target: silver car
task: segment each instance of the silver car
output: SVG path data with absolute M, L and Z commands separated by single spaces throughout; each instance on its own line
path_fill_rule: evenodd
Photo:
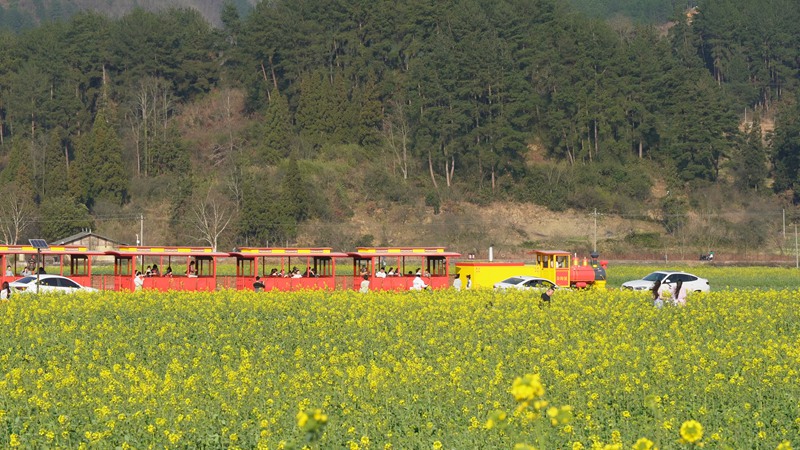
M 657 271 L 649 274 L 642 279 L 629 281 L 622 284 L 622 289 L 629 289 L 639 291 L 651 289 L 656 281 L 661 281 L 662 285 L 672 286 L 679 280 L 683 281 L 683 286 L 687 292 L 710 292 L 710 285 L 708 280 L 689 273 L 678 271 Z
M 37 291 L 37 276 L 33 275 L 24 277 L 9 283 L 10 288 L 16 293 L 48 293 L 53 292 L 64 293 L 87 292 L 96 292 L 97 289 L 90 287 L 85 287 L 70 279 L 59 275 L 55 275 L 39 274 L 39 283 Z
M 509 289 L 519 289 L 524 290 L 531 289 L 544 291 L 550 288 L 556 289 L 558 286 L 553 282 L 544 278 L 529 276 L 515 276 L 494 284 L 494 288 L 500 290 Z

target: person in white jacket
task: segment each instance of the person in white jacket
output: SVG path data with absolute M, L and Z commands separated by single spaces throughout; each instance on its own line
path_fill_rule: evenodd
M 428 287 L 422 279 L 420 273 L 417 273 L 413 281 L 412 285 L 411 290 L 423 290 L 428 288 Z

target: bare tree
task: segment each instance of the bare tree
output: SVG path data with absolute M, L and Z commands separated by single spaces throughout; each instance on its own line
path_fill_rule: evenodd
M 410 126 L 406 117 L 403 103 L 398 101 L 393 101 L 391 104 L 391 113 L 384 119 L 383 128 L 383 132 L 388 146 L 393 152 L 395 164 L 400 168 L 405 181 L 408 177 L 408 143 L 410 132 Z
M 17 244 L 20 238 L 27 228 L 33 222 L 34 208 L 33 202 L 31 198 L 13 184 L 8 184 L 0 194 L 2 198 L 0 202 L 0 232 L 2 232 L 4 243 L 9 245 L 13 245 Z
M 168 125 L 168 121 L 173 108 L 173 102 L 169 90 L 169 85 L 164 79 L 149 77 L 140 80 L 138 89 L 135 93 L 133 102 L 126 114 L 126 118 L 131 131 L 131 135 L 134 146 L 137 166 L 137 176 L 148 175 L 154 151 L 153 147 L 159 136 L 159 131 L 165 133 Z
M 218 195 L 215 195 L 209 187 L 204 199 L 198 201 L 193 205 L 192 210 L 194 221 L 194 225 L 200 236 L 197 238 L 206 242 L 216 251 L 220 237 L 232 221 L 235 211 L 234 207 L 230 202 Z

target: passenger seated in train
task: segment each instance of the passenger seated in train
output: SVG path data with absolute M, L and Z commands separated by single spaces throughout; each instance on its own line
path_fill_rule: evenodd
M 391 277 L 395 276 L 395 271 L 393 267 L 390 267 L 388 271 L 386 273 L 387 277 Z
M 377 273 L 375 274 L 376 278 L 386 278 L 387 276 L 386 271 L 385 273 L 385 268 L 381 267 Z
M 157 265 L 158 264 L 153 264 L 152 267 L 151 272 L 151 276 L 156 277 L 157 277 L 161 276 L 160 271 Z
M 270 273 L 269 276 L 274 277 L 278 277 L 282 275 L 279 273 L 277 268 L 273 268 Z
M 165 277 L 172 277 L 173 273 L 171 267 L 172 266 L 168 266 L 164 274 Z
M 312 267 L 308 267 L 306 272 L 306 276 L 309 277 L 313 278 L 317 276 L 316 273 Z
M 198 275 L 196 267 L 196 263 L 195 261 L 191 261 L 186 273 L 188 277 L 197 277 Z

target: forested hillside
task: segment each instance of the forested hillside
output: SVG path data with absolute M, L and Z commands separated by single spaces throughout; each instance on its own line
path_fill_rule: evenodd
M 133 11 L 117 19 L 85 11 L 20 33 L 2 35 L 0 55 L 0 153 L 2 160 L 0 209 L 6 242 L 33 236 L 56 239 L 86 226 L 109 230 L 114 219 L 128 225 L 127 240 L 136 232 L 132 218 L 147 213 L 160 243 L 187 243 L 187 237 L 211 244 L 293 242 L 301 224 L 312 220 L 345 224 L 360 205 L 407 205 L 436 214 L 457 200 L 486 205 L 496 201 L 531 202 L 559 211 L 569 208 L 621 215 L 643 215 L 662 224 L 667 233 L 685 233 L 691 211 L 721 206 L 707 202 L 711 192 L 724 193 L 726 211 L 754 204 L 796 205 L 799 161 L 797 88 L 800 45 L 800 4 L 787 0 L 753 4 L 744 0 L 701 0 L 693 14 L 682 15 L 664 38 L 651 26 L 620 27 L 573 12 L 555 0 L 365 2 L 353 0 L 305 2 L 263 1 L 244 17 L 231 1 L 221 11 L 222 28 L 213 28 L 197 10 Z M 727 223 L 714 242 L 732 245 L 745 235 L 754 240 L 762 225 L 748 219 Z M 318 245 L 352 244 L 365 237 L 341 232 L 315 236 Z M 762 115 L 775 122 L 775 132 L 764 139 L 760 123 Z
M 220 11 L 227 0 L 0 0 L 0 30 L 7 30 L 16 32 L 34 27 L 48 22 L 65 20 L 80 12 L 90 11 L 117 18 L 126 14 L 135 8 L 140 8 L 150 11 L 159 11 L 170 8 L 191 8 L 197 10 L 208 20 L 215 25 L 220 23 Z M 241 12 L 250 11 L 256 0 L 228 0 Z

